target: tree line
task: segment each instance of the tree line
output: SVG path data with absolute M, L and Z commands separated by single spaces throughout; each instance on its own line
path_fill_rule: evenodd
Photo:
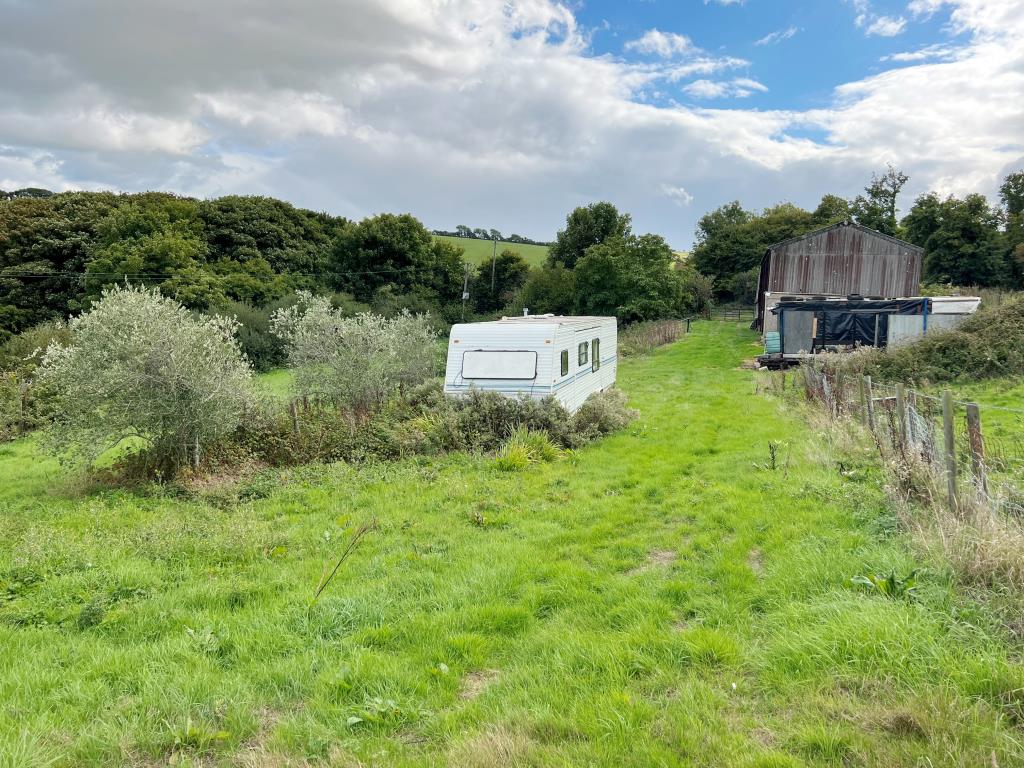
M 499 229 L 473 228 L 460 224 L 453 231 L 439 230 L 433 230 L 434 235 L 472 239 L 485 240 L 542 246 L 549 246 L 547 242 L 539 241 L 513 233 L 507 236 L 503 235 Z
M 705 301 L 710 291 L 692 269 L 673 270 L 673 252 L 660 236 L 632 234 L 629 218 L 606 202 L 575 210 L 552 245 L 548 265 L 533 270 L 514 248 L 505 247 L 497 258 L 475 266 L 466 262 L 462 248 L 435 236 L 410 214 L 379 214 L 359 221 L 303 209 L 270 197 L 232 196 L 203 200 L 165 193 L 117 194 L 105 192 L 52 193 L 29 189 L 0 199 L 0 344 L 31 329 L 87 311 L 110 286 L 128 284 L 155 288 L 193 312 L 239 318 L 239 343 L 259 370 L 282 364 L 285 350 L 269 331 L 272 312 L 295 303 L 300 290 L 330 297 L 333 305 L 350 316 L 368 312 L 391 318 L 402 311 L 430 315 L 437 329 L 461 320 L 492 318 L 500 313 L 584 312 L 616 315 L 625 321 L 684 316 Z
M 696 269 L 713 280 L 716 298 L 751 303 L 755 300 L 760 263 L 767 248 L 777 242 L 844 221 L 852 221 L 924 248 L 923 279 L 926 283 L 960 286 L 990 286 L 1014 289 L 1024 288 L 1024 170 L 1009 174 L 1001 184 L 999 204 L 992 205 L 982 194 L 969 194 L 961 198 L 929 192 L 918 197 L 904 217 L 899 218 L 898 199 L 909 177 L 891 166 L 883 173 L 874 175 L 862 194 L 851 200 L 832 194 L 825 194 L 813 212 L 787 202 L 756 212 L 745 209 L 737 200 L 704 215 L 698 223 L 692 261 Z

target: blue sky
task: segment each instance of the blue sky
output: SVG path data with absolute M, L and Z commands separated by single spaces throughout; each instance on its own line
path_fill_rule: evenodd
M 238 0 L 133 0 L 131 14 L 113 0 L 86 4 L 72 0 L 0 0 L 0 71 L 18 75 L 0 79 L 0 188 L 167 190 L 203 197 L 231 194 L 265 194 L 356 219 L 379 212 L 411 212 L 432 228 L 449 229 L 460 223 L 550 239 L 575 206 L 606 199 L 632 215 L 637 231 L 662 233 L 675 248 L 690 248 L 700 215 L 734 199 L 755 210 L 787 200 L 811 208 L 828 192 L 853 197 L 890 162 L 911 175 L 900 208 L 930 189 L 945 194 L 985 193 L 994 201 L 1001 177 L 1024 166 L 1024 0 L 345 0 L 309 0 L 287 4 Z
M 727 3 L 699 0 L 592 0 L 578 4 L 577 20 L 591 31 L 591 43 L 594 54 L 614 56 L 637 62 L 650 61 L 659 57 L 631 50 L 626 46 L 652 29 L 688 37 L 694 45 L 716 56 L 731 56 L 749 61 L 749 66 L 737 68 L 734 74 L 756 80 L 767 88 L 745 97 L 744 107 L 758 109 L 808 109 L 829 106 L 836 86 L 873 75 L 901 64 L 882 61 L 888 55 L 918 50 L 932 44 L 954 42 L 964 36 L 948 29 L 950 9 L 947 5 L 927 17 L 910 18 L 906 2 L 876 1 L 866 10 L 850 2 L 814 2 L 786 0 L 755 0 Z M 721 107 L 732 101 L 732 97 L 702 98 L 686 93 L 680 85 L 663 87 L 664 95 L 652 102 Z M 864 12 L 872 18 L 905 19 L 899 35 L 866 34 L 867 19 L 859 28 L 855 20 Z

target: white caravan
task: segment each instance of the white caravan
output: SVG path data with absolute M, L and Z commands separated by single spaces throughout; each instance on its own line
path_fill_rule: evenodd
M 617 325 L 615 317 L 564 317 L 548 315 L 503 318 L 497 321 L 453 325 L 449 341 L 444 390 L 447 395 L 464 395 L 472 389 L 498 392 L 510 397 L 527 396 L 538 399 L 553 396 L 572 412 L 576 411 L 590 394 L 612 387 L 616 381 L 617 361 Z

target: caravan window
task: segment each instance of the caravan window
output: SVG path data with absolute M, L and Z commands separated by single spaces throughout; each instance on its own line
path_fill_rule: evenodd
M 537 352 L 527 350 L 467 350 L 463 355 L 462 378 L 468 380 L 480 379 L 485 380 L 535 380 L 537 375 Z
M 588 360 L 589 342 L 581 342 L 578 347 L 578 365 L 581 367 L 587 364 Z
M 595 372 L 599 370 L 601 365 L 600 356 L 600 338 L 594 338 L 592 344 L 592 370 Z
M 569 372 L 569 354 L 568 350 L 562 350 L 560 357 L 560 364 L 561 376 L 567 376 Z

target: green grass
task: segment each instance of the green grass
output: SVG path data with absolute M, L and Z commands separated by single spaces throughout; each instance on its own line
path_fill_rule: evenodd
M 973 382 L 954 382 L 933 388 L 933 394 L 938 394 L 943 389 L 950 389 L 958 401 L 977 402 L 981 408 L 983 432 L 987 435 L 1000 438 L 1011 438 L 1019 440 L 1024 432 L 1024 382 L 1018 377 L 1004 379 L 991 379 Z
M 259 374 L 257 377 L 259 388 L 273 397 L 283 400 L 289 398 L 293 375 L 289 369 L 277 369 L 265 373 Z
M 435 236 L 436 239 L 447 241 L 462 248 L 465 252 L 465 259 L 472 264 L 478 264 L 492 259 L 493 241 L 441 236 Z M 548 250 L 546 246 L 533 245 L 498 241 L 498 251 L 499 255 L 505 249 L 517 252 L 532 266 L 541 266 L 547 258 Z
M 752 374 L 738 365 L 757 351 L 753 335 L 736 324 L 700 323 L 682 342 L 621 364 L 620 381 L 643 416 L 631 429 L 559 460 L 503 473 L 492 458 L 459 455 L 387 465 L 310 467 L 254 477 L 233 490 L 211 489 L 206 496 L 83 490 L 28 439 L 0 447 L 0 765 L 152 765 L 169 761 L 231 765 L 434 765 L 960 766 L 1020 764 L 1023 678 L 1016 657 L 989 616 L 953 588 L 939 564 L 916 562 L 894 527 L 867 455 L 856 473 L 838 473 L 804 423 L 775 400 L 754 396 Z M 916 602 L 868 595 L 848 584 L 856 573 L 909 570 L 927 566 Z M 357 525 L 374 516 L 378 523 L 315 605 L 309 599 Z M 777 469 L 767 469 L 769 440 L 783 444 Z

